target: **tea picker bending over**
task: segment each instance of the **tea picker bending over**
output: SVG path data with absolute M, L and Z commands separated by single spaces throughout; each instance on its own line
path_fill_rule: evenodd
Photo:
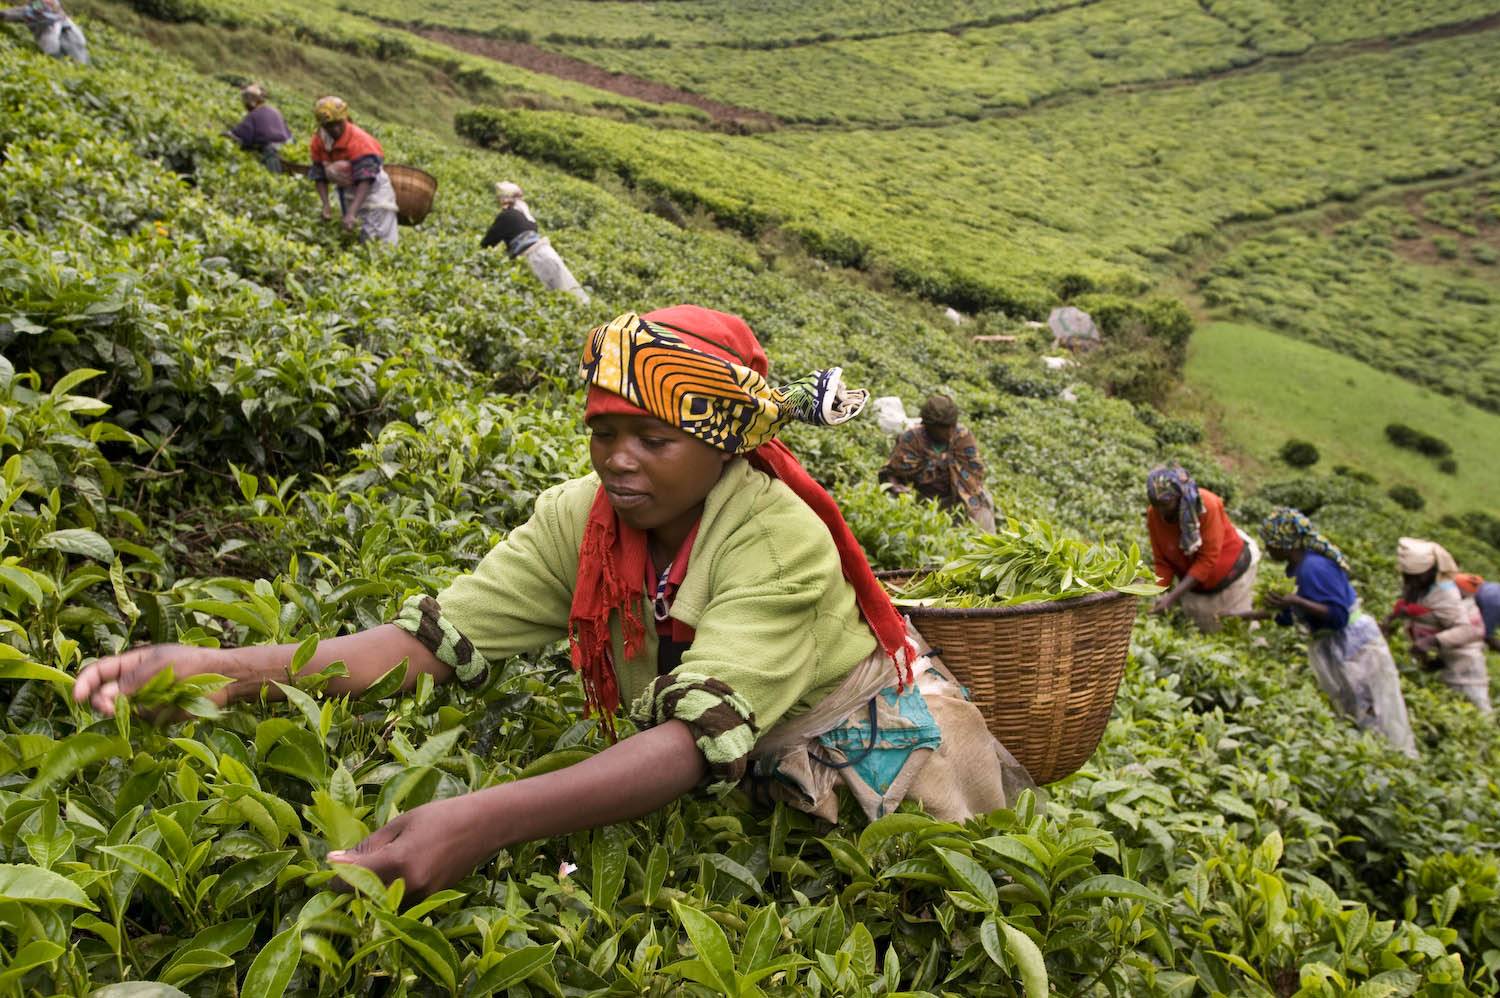
M 969 429 L 958 424 L 959 410 L 953 399 L 943 393 L 929 396 L 920 409 L 921 423 L 901 433 L 886 464 L 879 473 L 879 481 L 891 483 L 898 492 L 912 489 L 923 498 L 935 498 L 946 508 L 960 510 L 981 529 L 990 532 L 995 530 L 994 502 L 985 486 L 985 467 L 979 456 L 976 438 Z
M 590 332 L 582 359 L 593 474 L 552 488 L 539 497 L 532 517 L 441 593 L 408 601 L 393 624 L 321 642 L 311 666 L 344 660 L 350 674 L 331 683 L 332 693 L 359 691 L 408 658 L 408 690 L 419 675 L 481 685 L 495 662 L 567 638 L 589 709 L 612 737 L 616 710 L 626 705 L 640 732 L 569 768 L 430 803 L 401 815 L 335 861 L 357 862 L 421 895 L 451 885 L 503 847 L 641 816 L 697 788 L 719 794 L 746 783 L 807 812 L 836 821 L 840 787 L 872 818 L 911 798 L 939 818 L 959 820 L 1006 805 L 1030 778 L 989 733 L 975 705 L 892 607 L 833 501 L 775 437 L 793 419 L 828 427 L 854 417 L 865 395 L 843 389 L 839 368 L 814 373 L 780 389 L 766 383 L 767 357 L 749 327 L 736 316 L 685 305 L 640 315 L 626 314 Z M 161 646 L 138 649 L 90 664 L 78 677 L 74 696 L 108 714 L 118 693 L 129 693 L 165 667 L 181 675 L 214 672 L 235 680 L 219 699 L 278 694 L 271 680 L 286 681 L 295 645 L 230 650 Z
M 268 94 L 260 84 L 252 83 L 241 89 L 240 96 L 247 113 L 240 122 L 225 133 L 237 141 L 244 150 L 255 153 L 269 172 L 279 174 L 283 172 L 280 154 L 281 146 L 292 139 L 292 134 L 280 112 L 267 102 Z
M 590 298 L 546 237 L 541 235 L 536 221 L 523 197 L 522 187 L 510 181 L 500 181 L 494 187 L 501 210 L 480 242 L 483 249 L 504 243 L 509 258 L 524 258 L 537 278 L 547 289 L 566 291 L 584 304 L 589 304 Z
M 1154 603 L 1152 613 L 1162 614 L 1178 604 L 1203 632 L 1218 631 L 1220 615 L 1235 615 L 1251 610 L 1260 554 L 1253 540 L 1233 525 L 1219 496 L 1198 486 L 1185 470 L 1176 465 L 1157 467 L 1148 474 L 1146 488 L 1148 500 L 1147 524 L 1158 583 L 1170 590 Z
M 31 29 L 36 44 L 46 54 L 57 57 L 70 57 L 83 64 L 89 63 L 86 39 L 81 30 L 65 13 L 59 0 L 29 0 L 29 2 L 11 8 L 0 10 L 0 20 L 24 23 Z
M 1450 553 L 1438 543 L 1405 536 L 1398 541 L 1397 565 L 1402 577 L 1402 595 L 1385 621 L 1387 633 L 1399 620 L 1405 620 L 1412 647 L 1422 660 L 1434 654 L 1444 667 L 1440 677 L 1450 687 L 1471 701 L 1484 714 L 1490 713 L 1489 677 L 1485 660 L 1483 620 L 1475 601 L 1462 594 L 1456 581 L 1458 566 Z
M 1286 626 L 1298 621 L 1310 629 L 1309 659 L 1317 683 L 1338 712 L 1353 719 L 1360 728 L 1378 731 L 1398 750 L 1415 759 L 1417 752 L 1394 660 L 1379 626 L 1362 609 L 1349 580 L 1349 565 L 1343 553 L 1319 533 L 1306 516 L 1297 510 L 1282 507 L 1266 518 L 1260 529 L 1268 556 L 1287 565 L 1286 574 L 1297 582 L 1294 595 L 1268 595 L 1277 623 Z M 1255 610 L 1226 615 L 1258 620 L 1270 617 L 1272 612 Z
M 351 231 L 357 230 L 362 241 L 378 240 L 395 245 L 398 241 L 398 207 L 393 186 L 383 166 L 383 149 L 376 139 L 351 121 L 347 103 L 337 96 L 326 96 L 315 102 L 314 113 L 318 126 L 310 141 L 311 163 L 308 176 L 315 181 L 325 220 L 333 218 L 327 189 L 330 181 L 337 187 L 344 229 Z

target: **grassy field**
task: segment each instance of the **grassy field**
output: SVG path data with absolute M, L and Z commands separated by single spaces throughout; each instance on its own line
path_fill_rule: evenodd
M 1217 314 L 1244 319 L 1332 349 L 1404 378 L 1463 398 L 1493 412 L 1500 411 L 1500 357 L 1494 349 L 1500 321 L 1500 183 L 1490 182 L 1407 199 L 1408 204 L 1380 204 L 1352 219 L 1316 227 L 1281 227 L 1242 241 L 1212 266 L 1199 282 L 1205 299 Z
M 1190 348 L 1185 378 L 1194 405 L 1200 406 L 1222 435 L 1222 441 L 1253 459 L 1262 474 L 1286 474 L 1275 453 L 1289 437 L 1311 440 L 1322 454 L 1319 470 L 1345 464 L 1375 476 L 1384 488 L 1401 482 L 1418 488 L 1435 514 L 1491 507 L 1500 490 L 1500 416 L 1377 370 L 1333 351 L 1250 325 L 1215 322 L 1198 329 Z M 1450 442 L 1458 465 L 1457 475 L 1441 474 L 1431 459 L 1394 447 L 1385 439 L 1384 426 L 1399 420 Z

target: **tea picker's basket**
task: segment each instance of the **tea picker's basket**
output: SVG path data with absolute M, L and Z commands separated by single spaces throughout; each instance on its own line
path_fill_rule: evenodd
M 1123 674 L 1138 603 L 1133 595 L 1108 591 L 1072 599 L 987 608 L 904 607 L 913 624 L 970 693 L 992 733 L 1021 762 L 1039 785 L 1053 782 L 1078 770 L 1094 752 L 1107 724 Z
M 385 170 L 391 182 L 397 202 L 398 222 L 405 225 L 418 225 L 426 218 L 432 208 L 438 181 L 433 176 L 418 168 L 397 164 L 385 165 Z

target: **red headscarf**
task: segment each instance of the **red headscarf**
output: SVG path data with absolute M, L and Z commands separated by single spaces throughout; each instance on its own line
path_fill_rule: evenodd
M 648 555 L 646 533 L 621 524 L 602 487 L 595 496 L 581 545 L 579 570 L 569 621 L 570 650 L 573 665 L 581 674 L 588 708 L 597 714 L 613 738 L 612 716 L 619 705 L 618 683 L 610 657 L 611 639 L 608 621 L 613 610 L 620 613 L 626 657 L 635 657 L 644 647 L 645 627 L 638 612 L 644 597 Z M 853 587 L 861 613 L 883 649 L 897 664 L 898 684 L 911 682 L 910 653 L 905 622 L 876 578 L 867 559 L 832 497 L 810 477 L 789 449 L 776 439 L 744 454 L 754 468 L 783 482 L 817 514 L 829 531 L 839 555 L 844 576 Z M 672 331 L 697 350 L 768 376 L 768 358 L 751 329 L 740 317 L 692 305 L 680 305 L 643 314 L 643 319 Z M 590 387 L 585 418 L 603 414 L 652 415 L 610 392 Z

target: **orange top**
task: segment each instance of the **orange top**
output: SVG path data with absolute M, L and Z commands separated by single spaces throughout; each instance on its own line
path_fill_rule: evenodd
M 1148 508 L 1147 523 L 1154 559 L 1155 570 L 1159 584 L 1170 587 L 1175 580 L 1190 575 L 1197 580 L 1200 589 L 1213 589 L 1225 580 L 1237 562 L 1245 543 L 1230 520 L 1220 498 L 1208 490 L 1200 487 L 1198 491 L 1203 507 L 1199 520 L 1202 545 L 1191 558 L 1180 549 L 1178 524 L 1165 521 L 1153 507 Z

